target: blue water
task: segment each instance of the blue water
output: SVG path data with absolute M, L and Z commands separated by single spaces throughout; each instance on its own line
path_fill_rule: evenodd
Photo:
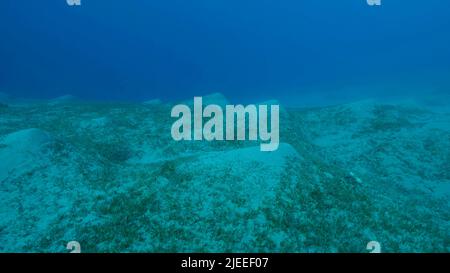
M 382 0 L 382 7 L 371 7 L 363 0 L 159 0 L 82 0 L 82 6 L 68 6 L 65 0 L 0 0 L 0 252 L 68 252 L 67 245 L 76 240 L 83 252 L 368 252 L 371 242 L 379 243 L 381 252 L 450 252 L 450 0 Z M 281 101 L 280 113 L 270 112 L 270 129 L 277 137 L 275 151 L 261 152 L 263 118 L 258 113 L 258 141 L 178 140 L 173 137 L 172 128 L 178 118 L 171 117 L 172 104 L 164 102 L 192 101 L 192 96 L 216 93 L 203 99 L 204 104 L 256 103 L 274 99 Z M 214 131 L 225 121 L 217 119 Z M 186 131 L 197 132 L 195 127 L 186 126 Z M 283 107 L 312 105 L 328 107 Z M 227 110 L 225 124 L 230 121 Z
M 450 2 L 443 0 L 382 0 L 382 7 L 369 7 L 364 0 L 340 1 L 323 0 L 282 1 L 256 0 L 235 1 L 183 0 L 152 1 L 122 0 L 100 1 L 82 0 L 82 7 L 69 7 L 64 0 L 46 1 L 2 0 L 0 6 L 0 90 L 17 97 L 34 98 L 48 98 L 69 94 L 86 99 L 115 100 L 139 100 L 155 98 L 171 101 L 219 91 L 234 101 L 257 101 L 261 99 L 278 98 L 285 102 L 299 100 L 311 93 L 327 89 L 334 96 L 342 96 L 342 87 L 393 84 L 408 87 L 415 86 L 425 87 L 407 91 L 407 95 L 438 89 L 447 93 L 450 58 Z M 361 97 L 375 94 L 357 94 Z M 384 93 L 382 89 L 373 92 Z

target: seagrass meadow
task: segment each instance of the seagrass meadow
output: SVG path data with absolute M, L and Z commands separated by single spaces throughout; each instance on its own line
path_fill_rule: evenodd
M 450 113 L 444 104 L 401 102 L 381 103 L 374 99 L 322 107 L 282 108 L 280 119 L 280 146 L 275 152 L 261 152 L 258 143 L 246 141 L 220 142 L 175 142 L 170 135 L 170 127 L 173 120 L 169 115 L 172 104 L 155 101 L 144 103 L 114 103 L 84 102 L 68 96 L 47 101 L 8 100 L 0 108 L 0 252 L 67 252 L 66 243 L 73 240 L 80 242 L 83 252 L 367 252 L 366 245 L 369 241 L 379 241 L 383 252 L 448 252 L 450 245 Z M 220 94 L 213 94 L 208 98 L 219 103 L 228 100 Z

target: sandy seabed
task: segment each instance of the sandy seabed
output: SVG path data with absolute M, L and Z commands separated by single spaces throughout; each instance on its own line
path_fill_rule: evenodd
M 174 120 L 169 116 L 172 105 L 156 100 L 146 103 L 98 103 L 82 102 L 68 96 L 49 101 L 11 101 L 0 104 L 0 252 L 66 252 L 67 241 L 79 241 L 83 252 L 368 252 L 365 247 L 369 241 L 379 241 L 383 252 L 450 252 L 450 111 L 440 106 L 407 102 L 383 103 L 373 100 L 313 108 L 283 108 L 280 114 L 280 145 L 277 151 L 268 153 L 261 152 L 258 143 L 248 141 L 220 142 L 177 142 L 172 140 L 169 130 Z M 219 93 L 210 100 L 227 101 Z

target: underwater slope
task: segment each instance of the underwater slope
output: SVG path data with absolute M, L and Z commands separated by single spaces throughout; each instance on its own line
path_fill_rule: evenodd
M 385 252 L 450 252 L 449 172 L 450 118 L 448 114 L 409 104 L 385 104 L 369 101 L 320 108 L 286 109 L 281 114 L 281 146 L 275 153 L 260 153 L 258 144 L 246 142 L 174 142 L 170 136 L 170 106 L 157 101 L 145 104 L 85 103 L 71 99 L 46 102 L 10 103 L 0 109 L 0 214 L 0 252 L 26 251 L 64 252 L 67 241 L 78 240 L 85 252 L 195 251 L 270 252 L 364 252 L 368 241 L 378 240 Z M 211 97 L 226 101 L 219 93 Z
M 308 112 L 301 116 L 302 123 L 309 128 L 308 137 L 315 146 L 328 157 L 332 158 L 338 164 L 346 167 L 351 166 L 350 171 L 369 176 L 377 174 L 377 187 L 384 187 L 388 190 L 396 187 L 411 194 L 418 192 L 434 195 L 438 198 L 442 198 L 446 201 L 450 201 L 450 135 L 450 112 L 438 114 L 413 104 L 381 104 L 377 102 L 368 100 L 355 103 L 323 108 L 319 110 Z

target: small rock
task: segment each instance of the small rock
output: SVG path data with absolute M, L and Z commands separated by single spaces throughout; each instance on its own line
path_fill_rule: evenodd
M 349 172 L 349 174 L 346 178 L 352 181 L 353 182 L 355 182 L 359 184 L 362 184 L 362 180 L 353 173 L 354 172 Z
M 329 179 L 333 179 L 335 177 L 333 175 L 327 172 L 324 172 L 324 176 Z

